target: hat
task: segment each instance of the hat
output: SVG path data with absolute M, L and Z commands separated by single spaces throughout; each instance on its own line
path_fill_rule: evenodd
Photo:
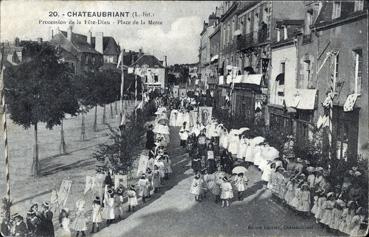
M 301 186 L 301 188 L 305 187 L 309 187 L 307 183 L 305 181 Z
M 352 169 L 353 171 L 357 171 L 358 169 L 358 167 L 357 166 L 353 166 Z
M 354 200 L 353 202 L 352 200 L 348 202 L 347 205 L 349 208 L 353 203 L 354 205 Z
M 23 216 L 19 215 L 21 214 L 16 213 L 11 217 L 14 219 L 19 219 L 23 220 Z
M 293 135 L 288 135 L 287 138 L 289 139 L 293 139 L 294 138 Z
M 346 204 L 343 200 L 339 199 L 337 201 L 336 199 L 336 204 L 342 207 L 345 207 L 346 205 Z
M 47 202 L 43 202 L 42 205 L 43 206 L 47 208 L 49 208 L 49 203 Z
M 327 192 L 327 198 L 331 197 L 331 195 L 332 197 L 334 193 L 333 192 L 329 192 L 328 194 Z
M 100 197 L 98 196 L 96 196 L 94 201 L 99 202 L 100 202 Z
M 305 174 L 302 173 L 298 176 L 303 178 L 306 177 Z
M 360 214 L 364 213 L 364 209 L 362 207 L 358 207 L 355 212 L 355 213 L 360 215 Z
M 335 187 L 335 188 L 340 189 L 341 187 L 340 183 L 339 185 L 338 183 Z
M 34 211 L 34 210 L 30 209 L 27 213 L 27 215 L 33 215 L 37 213 Z
M 357 171 L 355 171 L 354 174 L 355 177 L 357 177 L 361 175 L 361 172 Z
M 222 180 L 224 181 L 228 181 L 228 179 L 225 175 L 225 178 L 224 176 Z
M 315 172 L 320 172 L 324 170 L 322 167 L 316 167 L 315 170 Z
M 135 185 L 131 184 L 130 187 L 130 189 L 135 189 Z
M 309 172 L 314 172 L 315 170 L 315 168 L 311 166 L 310 166 L 305 169 Z
M 30 208 L 33 209 L 36 205 L 38 208 L 38 203 L 33 203 L 35 204 L 32 204 Z
M 296 160 L 296 162 L 297 162 L 301 163 L 302 161 L 302 160 L 299 156 Z
M 197 179 L 201 178 L 200 177 L 200 174 L 196 174 L 194 177 Z
M 354 171 L 353 170 L 349 170 L 348 172 L 350 175 L 354 175 Z

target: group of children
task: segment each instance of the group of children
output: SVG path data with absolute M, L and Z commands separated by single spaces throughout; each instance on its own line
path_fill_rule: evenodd
M 1 222 L 1 236 L 6 236 L 29 237 L 51 237 L 55 236 L 53 222 L 53 213 L 50 209 L 50 205 L 47 201 L 41 204 L 41 210 L 39 210 L 39 206 L 36 202 L 31 206 L 25 219 L 21 214 L 15 213 L 12 217 L 8 223 L 4 218 Z
M 333 189 L 326 178 L 327 172 L 321 167 L 315 167 L 309 166 L 305 168 L 300 173 L 299 169 L 284 169 L 282 165 L 276 165 L 276 161 L 270 164 L 273 171 L 268 183 L 268 187 L 274 195 L 284 202 L 288 206 L 298 212 L 307 216 L 314 216 L 316 222 L 334 231 L 345 233 L 352 236 L 358 236 L 363 235 L 367 225 L 368 214 L 366 209 L 355 200 L 351 194 L 349 186 L 341 185 L 336 185 Z M 357 170 L 352 172 L 353 176 L 353 181 L 362 174 Z

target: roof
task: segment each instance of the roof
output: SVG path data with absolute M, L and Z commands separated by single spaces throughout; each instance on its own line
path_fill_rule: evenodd
M 110 36 L 103 36 L 103 54 L 106 55 L 119 55 L 120 51 L 120 47 L 119 46 L 116 42 L 114 38 Z M 91 40 L 91 46 L 95 48 L 96 37 L 92 37 Z
M 136 66 L 136 65 L 140 66 L 144 65 L 148 65 L 149 68 L 155 68 L 159 67 L 160 68 L 164 68 L 164 67 L 160 61 L 160 60 L 155 57 L 156 56 L 150 55 L 143 55 L 137 59 L 132 65 L 132 66 Z
M 302 25 L 304 24 L 304 20 L 303 19 L 299 20 L 284 19 L 282 20 L 277 20 L 276 22 L 277 26 L 288 25 Z
M 50 41 L 51 44 L 55 45 L 59 45 L 66 50 L 73 53 L 74 54 L 78 53 L 82 53 L 82 52 L 86 53 L 101 54 L 95 50 L 91 45 L 87 43 L 87 37 L 83 35 L 75 33 L 72 33 L 72 37 L 70 42 L 67 37 L 67 32 L 63 31 L 61 31 L 61 32 L 55 35 Z

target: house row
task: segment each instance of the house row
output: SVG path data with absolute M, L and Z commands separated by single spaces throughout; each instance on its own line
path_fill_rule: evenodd
M 268 131 L 280 136 L 293 135 L 299 147 L 303 148 L 312 139 L 317 132 L 321 132 L 328 156 L 348 160 L 368 155 L 368 39 L 368 2 L 363 0 L 355 1 L 224 1 L 209 17 L 209 21 L 204 23 L 204 29 L 200 34 L 199 67 L 203 89 L 214 91 L 216 102 L 215 112 L 230 121 L 234 127 L 266 127 Z
M 76 74 L 81 74 L 87 72 L 93 72 L 99 70 L 114 70 L 121 74 L 121 70 L 117 68 L 118 59 L 122 49 L 114 38 L 110 36 L 105 36 L 103 32 L 96 32 L 93 37 L 91 30 L 85 35 L 73 32 L 73 27 L 70 25 L 66 31 L 58 30 L 51 30 L 50 40 L 47 42 L 56 47 L 58 53 L 62 61 L 68 64 L 72 71 Z M 154 88 L 164 89 L 166 85 L 166 78 L 164 62 L 152 55 L 146 54 L 140 48 L 139 52 L 129 50 L 125 50 L 123 59 L 124 71 L 126 78 L 133 80 L 133 74 L 142 77 L 147 89 Z M 2 43 L 2 49 L 6 56 L 5 64 L 8 66 L 21 64 L 25 60 L 27 53 L 22 46 L 22 42 L 17 37 L 13 43 L 7 42 Z M 135 73 L 127 71 L 129 67 L 136 68 Z M 42 37 L 37 40 L 38 44 L 43 42 Z

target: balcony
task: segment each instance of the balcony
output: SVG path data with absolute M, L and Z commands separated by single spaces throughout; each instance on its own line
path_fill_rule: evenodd
M 242 35 L 237 38 L 237 50 L 242 50 L 250 47 L 253 46 L 254 42 L 253 41 L 254 37 L 254 33 L 253 32 L 245 35 Z

